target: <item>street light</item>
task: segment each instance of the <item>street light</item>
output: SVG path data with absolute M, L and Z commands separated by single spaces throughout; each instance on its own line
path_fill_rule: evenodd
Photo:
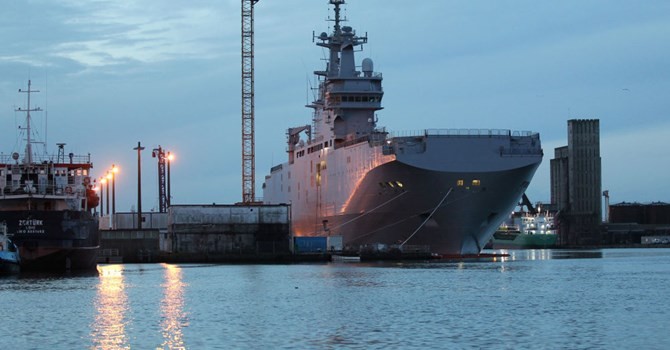
M 110 209 L 110 202 L 109 183 L 111 182 L 112 176 L 110 172 L 108 171 L 106 175 L 106 182 L 107 200 L 106 204 L 107 210 L 106 208 L 106 213 L 109 217 Z
M 142 147 L 140 141 L 138 141 L 137 147 L 132 149 L 137 151 L 138 167 L 138 193 L 137 197 L 138 217 L 138 230 L 142 230 L 142 210 L 141 203 L 142 205 L 141 194 L 141 151 L 145 149 L 145 147 Z
M 112 164 L 111 174 L 112 188 L 112 215 L 115 215 L 115 174 L 119 172 L 119 168 Z
M 167 206 L 170 207 L 171 203 L 171 183 L 170 168 L 170 164 L 173 159 L 174 159 L 174 155 L 169 152 L 168 150 L 167 157 Z
M 105 208 L 104 201 L 105 197 L 104 196 L 104 186 L 106 182 L 106 180 L 104 177 L 100 177 L 102 178 L 99 178 L 100 188 L 100 216 L 103 216 L 104 214 L 104 206 Z

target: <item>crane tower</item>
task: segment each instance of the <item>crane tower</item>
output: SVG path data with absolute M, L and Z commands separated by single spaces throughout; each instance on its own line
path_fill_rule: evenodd
M 242 77 L 242 189 L 243 203 L 251 203 L 255 201 L 255 171 L 254 116 L 254 22 L 253 16 L 254 5 L 260 0 L 241 0 L 241 25 L 242 33 L 241 54 L 242 60 L 241 65 Z

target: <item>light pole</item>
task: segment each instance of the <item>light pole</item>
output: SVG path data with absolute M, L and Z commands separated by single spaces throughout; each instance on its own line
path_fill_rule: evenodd
M 106 201 L 107 199 L 106 206 L 106 213 L 109 217 L 110 211 L 110 201 L 109 184 L 112 178 L 112 175 L 108 172 L 107 171 L 106 178 L 106 188 L 107 194 Z
M 103 216 L 104 214 L 104 197 L 104 185 L 106 182 L 106 181 L 105 177 L 101 177 L 99 181 L 100 185 L 100 216 Z
M 141 196 L 141 151 L 145 149 L 145 147 L 142 147 L 140 142 L 138 141 L 137 147 L 136 147 L 132 149 L 137 150 L 138 168 L 138 193 L 137 198 L 138 204 L 137 202 L 138 212 L 138 230 L 142 230 L 142 219 Z
M 112 191 L 112 215 L 115 215 L 115 174 L 119 171 L 118 167 L 116 167 L 113 163 L 111 171 Z
M 169 152 L 168 150 L 167 157 L 167 206 L 170 207 L 171 203 L 171 183 L 170 168 L 170 164 L 173 159 L 174 159 L 174 155 Z

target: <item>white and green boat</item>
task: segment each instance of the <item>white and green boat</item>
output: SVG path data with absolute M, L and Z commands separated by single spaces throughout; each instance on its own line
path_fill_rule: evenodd
M 548 212 L 540 212 L 533 214 L 526 212 L 515 212 L 508 221 L 504 222 L 494 234 L 491 241 L 493 249 L 541 249 L 552 248 L 556 245 L 557 239 L 557 234 L 554 222 L 554 215 Z

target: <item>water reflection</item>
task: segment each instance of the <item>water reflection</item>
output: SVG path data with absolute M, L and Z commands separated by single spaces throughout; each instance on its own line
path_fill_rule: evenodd
M 124 265 L 98 265 L 99 281 L 95 303 L 96 311 L 96 316 L 94 322 L 91 326 L 94 349 L 130 349 L 126 333 L 128 305 L 128 300 L 126 292 L 123 273 Z
M 162 319 L 161 326 L 163 337 L 163 348 L 176 349 L 185 349 L 186 347 L 184 342 L 182 328 L 188 327 L 188 317 L 184 310 L 184 288 L 186 284 L 183 281 L 182 270 L 179 266 L 167 264 L 162 264 L 164 268 L 163 298 L 161 301 L 161 309 Z
M 517 261 L 540 260 L 567 259 L 603 258 L 603 253 L 599 250 L 570 250 L 548 249 L 531 249 L 509 250 L 504 249 L 495 252 L 501 254 L 493 258 L 493 261 Z

